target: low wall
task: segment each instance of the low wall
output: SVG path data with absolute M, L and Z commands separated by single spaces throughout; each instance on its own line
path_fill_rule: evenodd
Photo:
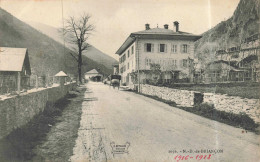
M 194 104 L 194 92 L 192 91 L 182 90 L 178 89 L 174 89 L 166 87 L 161 87 L 149 85 L 145 84 L 146 85 L 141 85 L 141 92 L 144 94 L 153 96 L 157 96 L 161 98 L 166 100 L 170 100 L 175 102 L 180 105 L 185 106 L 192 107 Z
M 204 102 L 209 104 L 213 104 L 215 108 L 222 111 L 231 112 L 237 114 L 238 114 L 241 112 L 243 112 L 249 115 L 254 121 L 259 122 L 260 122 L 260 113 L 259 108 L 260 104 L 259 99 L 251 99 L 243 98 L 236 96 L 229 96 L 221 94 L 208 93 L 204 93 L 204 97 L 203 100 Z
M 46 88 L 42 88 L 35 90 L 31 90 L 26 93 L 23 93 L 18 96 L 13 96 L 9 98 L 7 98 L 3 100 L 0 99 L 0 139 L 9 134 L 13 130 L 22 126 L 29 122 L 36 114 L 38 114 L 43 111 L 45 107 L 47 102 L 54 102 L 64 97 L 68 92 L 69 91 L 75 88 L 76 88 L 76 83 L 73 83 L 62 86 Z
M 256 122 L 260 122 L 259 117 L 260 119 L 260 113 L 259 109 L 260 103 L 259 99 L 251 99 L 243 98 L 235 96 L 229 96 L 221 94 L 207 93 L 202 93 L 203 95 L 203 101 L 204 103 L 213 104 L 216 109 L 218 110 L 235 113 L 236 114 L 240 114 L 238 113 L 243 112 L 247 114 Z M 191 91 L 176 89 L 165 87 L 161 87 L 149 85 L 141 85 L 141 92 L 144 94 L 153 96 L 157 96 L 163 99 L 173 101 L 182 106 L 186 106 L 190 107 L 194 105 L 194 101 L 195 93 L 199 93 L 200 92 Z

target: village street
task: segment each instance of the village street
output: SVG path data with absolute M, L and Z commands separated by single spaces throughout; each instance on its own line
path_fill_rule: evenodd
M 174 158 L 178 155 L 185 156 L 190 155 L 185 159 L 184 157 L 181 161 L 253 161 L 258 161 L 259 140 L 259 136 L 250 132 L 242 133 L 242 129 L 236 128 L 195 115 L 143 96 L 134 93 L 116 89 L 103 84 L 90 82 L 86 84 L 88 89 L 85 94 L 85 98 L 83 104 L 81 122 L 76 143 L 71 161 L 176 161 L 180 158 Z M 125 144 L 128 149 L 123 150 L 129 153 L 116 154 L 112 155 L 112 148 L 116 149 L 116 145 L 120 145 L 123 149 Z M 215 150 L 217 153 L 201 153 L 202 150 Z M 196 149 L 200 152 L 195 153 Z M 206 154 L 206 160 L 203 159 Z M 203 155 L 203 157 L 196 155 Z M 182 151 L 185 150 L 190 152 Z

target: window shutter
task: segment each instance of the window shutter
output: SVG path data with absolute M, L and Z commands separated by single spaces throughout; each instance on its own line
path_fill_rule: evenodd
M 173 46 L 175 45 L 171 44 L 171 53 L 173 53 Z
M 144 47 L 144 52 L 146 52 L 146 48 L 147 44 L 145 42 Z
M 187 53 L 190 53 L 190 45 L 187 45 Z
M 154 52 L 154 44 L 151 44 L 151 52 Z
M 160 51 L 160 44 L 158 44 L 158 54 Z
M 167 44 L 165 44 L 165 53 L 167 53 Z

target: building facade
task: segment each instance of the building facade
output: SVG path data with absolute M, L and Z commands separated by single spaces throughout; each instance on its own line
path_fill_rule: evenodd
M 169 29 L 167 24 L 162 28 L 155 28 L 151 29 L 148 23 L 145 26 L 145 30 L 143 31 L 132 33 L 130 35 L 117 51 L 116 54 L 120 55 L 119 56 L 119 73 L 122 77 L 122 83 L 125 83 L 127 85 L 133 84 L 137 82 L 137 72 L 140 79 L 139 82 L 143 83 L 149 80 L 160 80 L 168 82 L 184 78 L 192 78 L 192 73 L 191 69 L 192 63 L 194 56 L 194 42 L 202 37 L 185 32 L 179 31 L 179 22 L 174 22 L 175 28 Z

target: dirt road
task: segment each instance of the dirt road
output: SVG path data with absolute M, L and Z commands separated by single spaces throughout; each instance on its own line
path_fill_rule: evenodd
M 89 83 L 86 85 L 90 90 L 85 95 L 82 112 L 81 123 L 78 133 L 78 137 L 76 141 L 76 145 L 73 150 L 73 155 L 70 161 L 166 161 L 232 161 L 236 162 L 241 161 L 254 162 L 259 160 L 259 137 L 252 132 L 242 133 L 242 129 L 236 128 L 195 115 L 143 96 L 130 92 L 114 89 L 100 83 Z M 112 154 L 113 149 L 117 153 L 122 154 Z

